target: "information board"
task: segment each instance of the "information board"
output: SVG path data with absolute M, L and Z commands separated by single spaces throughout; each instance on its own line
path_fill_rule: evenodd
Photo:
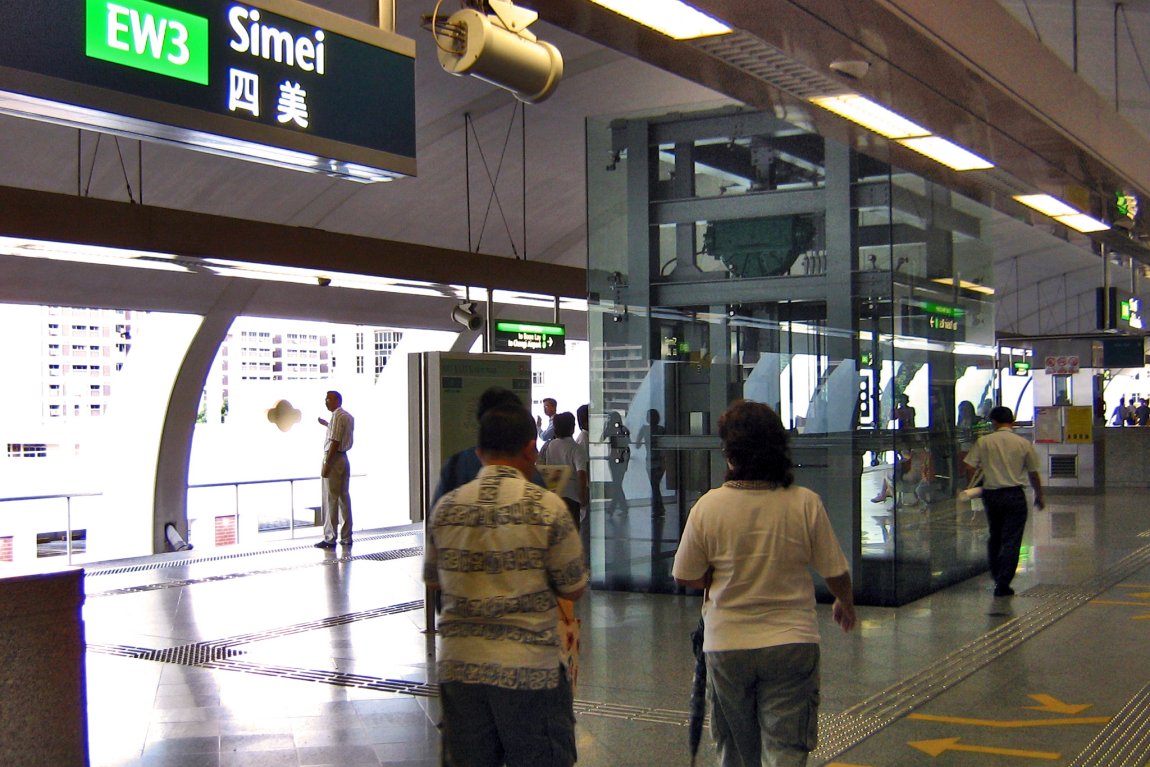
M 0 3 L 0 111 L 120 134 L 177 143 L 210 152 L 367 181 L 415 174 L 414 41 L 295 0 L 259 0 L 241 3 L 219 0 L 40 0 Z
M 506 352 L 552 354 L 565 354 L 565 326 L 561 325 L 511 320 L 500 320 L 495 322 L 492 339 L 492 349 L 496 352 Z

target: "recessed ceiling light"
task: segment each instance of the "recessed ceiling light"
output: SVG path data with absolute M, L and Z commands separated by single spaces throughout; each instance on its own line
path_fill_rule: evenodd
M 1057 199 L 1047 194 L 1034 194 L 1030 195 L 1020 195 L 1014 196 L 1015 200 L 1039 212 L 1052 217 L 1079 214 L 1077 210 Z
M 1090 216 L 1080 213 L 1070 215 L 1055 216 L 1054 219 L 1067 226 L 1081 232 L 1086 233 L 1109 230 L 1110 226 Z
M 675 39 L 682 40 L 729 33 L 731 28 L 681 0 L 592 0 L 592 2 Z
M 858 94 L 843 94 L 841 95 L 811 98 L 811 102 L 890 139 L 900 139 L 929 136 L 930 131 L 886 108 Z
M 917 138 L 901 139 L 899 143 L 944 165 L 957 171 L 980 170 L 994 168 L 993 164 L 953 142 L 938 136 L 930 136 Z

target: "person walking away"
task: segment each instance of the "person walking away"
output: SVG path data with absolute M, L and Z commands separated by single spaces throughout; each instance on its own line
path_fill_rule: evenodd
M 440 476 L 431 501 L 432 508 L 443 495 L 475 479 L 483 465 L 475 447 L 468 447 L 454 454 L 445 461 L 440 472 Z M 479 397 L 476 407 L 476 429 L 486 411 L 499 407 L 522 407 L 523 403 L 516 393 L 503 387 L 493 386 L 485 390 Z M 535 475 L 534 481 L 542 486 L 542 478 Z
M 445 495 L 430 513 L 422 575 L 429 586 L 442 591 L 444 610 L 439 624 L 438 673 L 443 720 L 444 763 L 458 767 L 568 767 L 576 762 L 572 687 L 560 659 L 558 598 L 579 599 L 588 583 L 582 547 L 568 509 L 559 497 L 528 481 L 537 457 L 536 425 L 526 408 L 496 408 L 485 413 L 480 423 L 478 453 L 484 465 L 476 479 Z M 508 552 L 526 552 L 530 556 L 508 557 Z
M 787 433 L 777 413 L 767 405 L 742 400 L 734 402 L 719 419 L 719 434 L 728 469 L 723 485 L 706 493 L 691 509 L 674 562 L 673 575 L 679 585 L 705 589 L 703 609 L 707 696 L 712 711 L 711 728 L 723 767 L 757 767 L 761 764 L 801 767 L 817 743 L 820 659 L 812 568 L 821 575 L 835 599 L 831 615 L 844 632 L 852 630 L 856 620 L 849 566 L 835 536 L 820 496 L 795 484 Z
M 570 467 L 571 474 L 564 486 L 556 491 L 568 506 L 577 529 L 581 526 L 581 521 L 585 516 L 589 501 L 588 494 L 588 462 L 585 449 L 574 441 L 573 436 L 576 424 L 575 416 L 569 412 L 558 413 L 553 420 L 554 424 L 555 437 L 546 443 L 540 452 L 537 463 L 541 465 L 564 465 Z
M 335 390 L 326 392 L 325 405 L 331 413 L 330 421 L 320 418 L 319 423 L 327 427 L 325 438 L 324 456 L 320 474 L 322 482 L 322 510 L 324 539 L 316 544 L 317 548 L 334 549 L 338 538 L 339 545 L 350 547 L 353 541 L 353 522 L 350 492 L 350 466 L 347 453 L 353 446 L 354 436 L 354 418 L 342 406 L 342 395 Z
M 1015 594 L 1010 584 L 1016 572 L 1028 510 L 1023 483 L 1028 481 L 1033 489 L 1036 509 L 1044 509 L 1043 490 L 1038 472 L 1038 461 L 1035 449 L 1029 441 L 1014 432 L 1014 413 L 1009 407 L 997 406 L 989 412 L 994 431 L 980 438 L 965 459 L 966 463 L 984 472 L 982 499 L 988 523 L 989 535 L 987 546 L 989 571 L 995 583 L 994 597 L 1007 597 Z

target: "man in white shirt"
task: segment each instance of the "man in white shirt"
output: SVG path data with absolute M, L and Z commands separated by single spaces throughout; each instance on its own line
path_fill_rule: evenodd
M 347 455 L 353 444 L 354 434 L 354 419 L 342 406 L 342 395 L 335 390 L 326 392 L 325 405 L 331 413 L 330 421 L 320 418 L 319 423 L 327 427 L 321 476 L 323 488 L 321 503 L 325 539 L 314 545 L 318 548 L 334 550 L 338 538 L 339 545 L 351 547 L 353 523 L 350 493 L 350 465 Z
M 1015 593 L 1010 585 L 1017 568 L 1028 511 L 1023 484 L 1028 481 L 1035 492 L 1035 507 L 1044 509 L 1043 490 L 1039 479 L 1037 453 L 1029 441 L 1013 432 L 1014 415 L 1010 407 L 998 406 L 990 410 L 989 416 L 995 431 L 980 438 L 964 459 L 967 464 L 983 470 L 982 498 L 989 527 L 988 562 L 991 575 L 995 582 L 994 597 L 1008 597 Z

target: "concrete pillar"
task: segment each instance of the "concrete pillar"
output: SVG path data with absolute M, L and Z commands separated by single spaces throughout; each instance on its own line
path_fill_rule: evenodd
M 85 767 L 89 764 L 87 726 L 85 640 L 81 609 L 83 602 L 83 570 L 75 570 L 0 579 L 0 764 L 30 767 Z

